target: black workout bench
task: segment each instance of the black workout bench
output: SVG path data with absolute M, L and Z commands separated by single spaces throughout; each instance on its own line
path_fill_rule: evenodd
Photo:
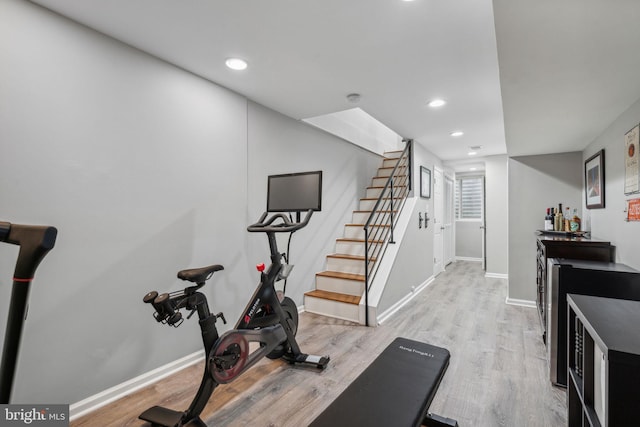
M 313 427 L 352 427 L 356 426 L 377 427 L 400 427 L 421 426 L 436 427 L 445 426 L 458 427 L 457 421 L 428 413 L 428 410 L 448 366 L 450 357 L 449 350 L 404 338 L 397 338 L 309 425 Z

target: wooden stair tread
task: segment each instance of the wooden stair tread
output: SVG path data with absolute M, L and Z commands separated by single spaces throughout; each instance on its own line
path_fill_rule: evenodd
M 356 305 L 358 305 L 360 301 L 361 297 L 359 296 L 348 295 L 344 294 L 326 291 L 320 290 L 314 290 L 305 293 L 305 296 L 309 296 L 324 299 Z
M 370 213 L 373 211 L 371 210 L 355 210 L 354 213 Z M 390 210 L 378 210 L 377 212 L 389 213 L 392 211 Z M 393 211 L 394 213 L 398 212 L 395 208 Z
M 359 261 L 365 261 L 365 257 L 361 255 L 342 254 L 338 253 L 334 253 L 334 254 L 327 255 L 328 258 L 336 258 L 352 260 Z M 369 260 L 375 263 L 376 259 L 377 258 L 373 257 L 370 257 Z
M 338 242 L 343 242 L 360 243 L 364 244 L 365 243 L 364 239 L 346 238 L 339 238 L 335 240 Z M 377 240 L 371 239 L 367 242 L 372 243 L 382 243 L 385 241 L 381 240 Z
M 386 188 L 383 186 L 368 186 L 367 189 L 381 189 Z M 402 187 L 406 187 L 406 185 L 405 185 L 399 184 L 401 185 L 395 185 L 393 186 L 397 188 Z
M 345 226 L 349 226 L 351 227 L 355 226 L 364 228 L 365 224 L 360 224 L 348 223 L 350 224 L 345 224 Z M 388 224 L 371 224 L 372 227 L 390 227 L 390 225 Z
M 348 273 L 332 271 L 324 271 L 322 272 L 316 273 L 316 276 L 319 276 L 333 278 L 349 280 L 365 282 L 365 276 L 360 274 Z

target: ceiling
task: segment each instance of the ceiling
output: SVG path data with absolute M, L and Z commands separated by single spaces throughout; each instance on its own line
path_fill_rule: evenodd
M 469 160 L 470 146 L 481 146 L 476 157 L 498 154 L 517 156 L 581 150 L 640 96 L 640 24 L 640 0 L 436 0 L 305 0 L 32 0 L 52 10 L 232 90 L 297 120 L 359 107 L 403 137 L 414 139 L 445 161 Z M 232 71 L 223 64 L 228 57 L 241 57 L 250 64 L 245 71 Z M 428 100 L 442 98 L 448 103 L 440 108 L 427 107 Z M 362 95 L 355 105 L 345 97 L 353 92 Z M 464 130 L 462 137 L 451 137 L 451 131 Z

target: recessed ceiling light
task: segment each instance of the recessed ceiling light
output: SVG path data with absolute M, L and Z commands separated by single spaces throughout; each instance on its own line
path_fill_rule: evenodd
M 477 154 L 477 152 L 473 151 L 471 151 L 467 153 L 469 154 L 467 155 L 472 156 Z
M 346 98 L 347 98 L 348 102 L 353 103 L 357 103 L 360 101 L 361 97 L 361 95 L 357 93 L 350 93 L 352 94 L 348 94 Z
M 233 70 L 237 70 L 238 71 L 246 69 L 248 65 L 246 61 L 242 59 L 238 58 L 228 58 L 225 62 L 226 66 L 231 69 Z
M 428 106 L 433 107 L 440 107 L 446 104 L 446 101 L 445 101 L 441 99 L 433 99 L 435 100 L 431 100 L 428 104 Z
M 455 131 L 450 133 L 450 135 L 453 137 L 459 137 L 465 134 L 464 133 L 463 131 Z
M 476 167 L 472 167 L 468 169 L 471 171 L 475 171 L 478 169 Z

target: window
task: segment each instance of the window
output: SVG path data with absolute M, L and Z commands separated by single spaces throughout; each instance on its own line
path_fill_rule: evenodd
M 483 212 L 483 177 L 463 177 L 456 179 L 455 194 L 455 216 L 457 220 L 481 220 Z

